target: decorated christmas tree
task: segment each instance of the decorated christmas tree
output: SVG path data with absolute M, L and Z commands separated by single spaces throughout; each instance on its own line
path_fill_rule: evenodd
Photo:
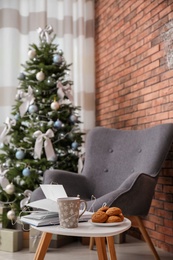
M 57 45 L 53 43 L 56 36 L 53 32 L 52 26 L 48 26 L 44 29 L 38 28 L 39 41 L 39 45 L 31 44 L 28 51 L 28 59 L 25 64 L 21 64 L 23 69 L 18 78 L 19 82 L 15 99 L 15 103 L 12 108 L 11 116 L 6 119 L 5 126 L 0 136 L 0 203 L 4 206 L 8 206 L 9 210 L 6 214 L 2 214 L 2 220 L 7 217 L 7 219 L 14 220 L 28 201 L 31 193 L 42 181 L 44 171 L 48 169 L 60 169 L 78 172 L 78 162 L 80 155 L 83 138 L 83 134 L 80 129 L 80 118 L 79 113 L 80 107 L 74 106 L 71 87 L 73 83 L 69 78 L 69 71 L 71 65 L 66 63 L 63 52 Z

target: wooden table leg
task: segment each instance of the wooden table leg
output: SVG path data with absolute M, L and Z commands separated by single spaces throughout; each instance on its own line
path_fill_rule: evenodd
M 114 237 L 106 237 L 109 251 L 110 255 L 110 260 L 117 260 L 115 248 L 114 243 Z
M 90 237 L 89 248 L 91 250 L 93 250 L 94 244 L 95 242 L 94 237 Z
M 106 246 L 105 243 L 105 237 L 95 237 L 95 240 L 97 249 L 98 259 L 101 260 L 107 260 Z
M 52 237 L 52 234 L 50 233 L 43 232 L 39 243 L 34 257 L 34 260 L 43 260 L 47 251 L 49 245 Z

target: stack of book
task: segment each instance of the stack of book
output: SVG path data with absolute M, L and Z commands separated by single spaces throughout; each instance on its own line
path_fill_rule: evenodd
M 22 216 L 20 219 L 20 221 L 31 225 L 39 227 L 40 226 L 58 225 L 59 223 L 59 217 L 58 212 L 42 211 L 44 212 L 34 212 L 28 215 Z M 79 222 L 89 221 L 87 220 L 91 219 L 91 216 L 93 213 L 86 211 L 85 211 L 83 215 L 80 217 Z
M 34 226 L 38 226 L 55 225 L 59 224 L 59 220 L 58 211 L 57 213 L 55 212 L 44 211 L 42 212 L 34 212 L 28 215 L 25 215 L 20 218 L 20 221 Z
M 28 206 L 35 209 L 31 214 L 25 215 L 20 217 L 20 221 L 31 225 L 39 227 L 40 226 L 54 225 L 58 225 L 59 223 L 59 218 L 57 202 L 57 198 L 63 197 L 67 197 L 67 195 L 62 185 L 40 185 L 44 194 L 46 198 L 41 200 L 35 201 L 27 204 L 27 207 Z M 94 212 L 85 211 L 83 215 L 81 216 L 79 220 L 80 222 L 87 221 L 92 218 L 91 217 L 93 213 Z M 81 213 L 80 211 L 79 214 Z

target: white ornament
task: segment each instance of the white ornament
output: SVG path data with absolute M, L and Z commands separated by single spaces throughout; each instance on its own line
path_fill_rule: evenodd
M 4 143 L 0 143 L 0 149 L 4 147 Z
M 0 184 L 3 189 L 9 184 L 9 183 L 8 179 L 4 176 L 0 176 Z
M 10 220 L 14 220 L 16 216 L 15 215 L 15 211 L 13 210 L 11 210 L 7 212 L 7 218 Z
M 45 74 L 41 71 L 36 74 L 36 79 L 39 81 L 43 81 L 45 78 Z
M 15 189 L 15 187 L 13 183 L 9 184 L 8 184 L 4 190 L 6 191 L 6 193 L 10 195 L 14 193 Z
M 31 60 L 32 59 L 36 56 L 36 51 L 34 50 L 29 50 L 28 52 L 28 56 Z
M 54 110 L 58 110 L 60 106 L 58 102 L 56 101 L 55 101 L 51 103 L 51 109 Z

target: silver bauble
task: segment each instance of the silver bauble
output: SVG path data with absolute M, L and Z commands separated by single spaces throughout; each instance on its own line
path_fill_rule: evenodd
M 10 220 L 14 220 L 16 216 L 15 215 L 15 211 L 13 209 L 7 212 L 7 218 Z
M 41 71 L 36 74 L 36 79 L 39 81 L 43 81 L 45 78 L 45 74 Z
M 28 52 L 28 56 L 31 60 L 32 59 L 36 56 L 36 51 L 34 50 L 29 50 Z
M 60 106 L 58 102 L 57 101 L 53 101 L 51 104 L 51 109 L 54 110 L 58 110 Z
M 4 189 L 6 193 L 10 195 L 14 193 L 15 191 L 15 187 L 13 183 L 11 183 L 7 185 L 5 189 Z

